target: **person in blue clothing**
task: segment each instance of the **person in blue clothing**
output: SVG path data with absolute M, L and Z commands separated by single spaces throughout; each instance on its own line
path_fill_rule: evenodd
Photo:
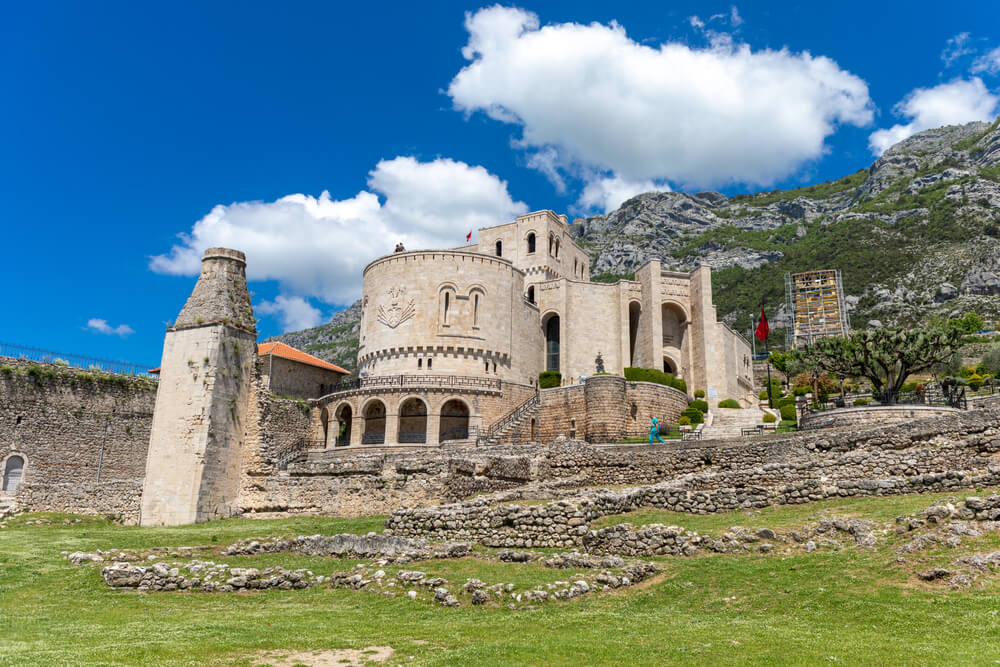
M 656 417 L 652 417 L 651 426 L 649 434 L 649 444 L 652 444 L 654 442 L 654 438 L 661 443 L 665 442 L 660 438 L 659 433 L 658 421 Z

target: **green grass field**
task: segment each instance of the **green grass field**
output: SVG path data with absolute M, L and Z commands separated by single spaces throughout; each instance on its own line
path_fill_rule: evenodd
M 873 553 L 850 549 L 790 555 L 723 555 L 655 559 L 664 573 L 637 587 L 514 611 L 501 606 L 445 608 L 426 602 L 330 588 L 238 594 L 125 592 L 108 589 L 95 566 L 73 567 L 60 553 L 64 551 L 192 545 L 224 545 L 249 537 L 380 530 L 381 519 L 307 518 L 269 521 L 233 520 L 169 529 L 122 527 L 92 517 L 72 526 L 61 523 L 65 516 L 40 514 L 11 518 L 0 532 L 0 665 L 259 665 L 263 651 L 391 646 L 396 650 L 389 663 L 446 665 L 539 664 L 571 665 L 754 664 L 996 664 L 1000 659 L 1000 586 L 957 591 L 921 583 L 911 575 L 915 568 L 947 563 L 963 553 L 1000 549 L 996 534 L 949 549 L 943 548 L 897 564 L 893 539 Z M 845 515 L 882 521 L 927 507 L 939 495 L 848 500 L 768 509 L 761 512 L 695 516 L 648 511 L 613 519 L 639 523 L 659 521 L 713 534 L 733 525 L 784 529 L 823 517 Z M 530 566 L 464 559 L 419 563 L 413 567 L 450 579 L 455 587 L 469 577 L 522 584 L 567 577 L 567 573 Z M 356 562 L 280 554 L 212 560 L 263 566 L 308 567 L 318 574 L 350 569 Z M 37 519 L 51 519 L 52 525 L 25 525 Z

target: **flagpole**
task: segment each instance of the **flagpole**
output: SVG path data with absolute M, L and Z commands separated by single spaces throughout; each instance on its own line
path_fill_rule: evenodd
M 765 324 L 763 341 L 765 346 L 766 363 L 767 373 L 767 386 L 768 406 L 770 410 L 774 408 L 772 393 L 772 386 L 770 370 L 769 348 L 767 340 L 769 336 L 769 328 Z M 761 318 L 758 325 L 758 331 L 765 317 L 764 312 L 764 301 L 762 297 L 760 305 Z

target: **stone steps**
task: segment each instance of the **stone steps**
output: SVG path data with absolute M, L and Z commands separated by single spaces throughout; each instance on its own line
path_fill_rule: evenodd
M 738 438 L 742 436 L 742 430 L 746 428 L 752 428 L 762 423 L 764 412 L 757 407 L 738 409 L 716 408 L 712 409 L 712 424 L 703 428 L 702 433 L 702 439 L 719 439 Z
M 537 404 L 527 410 L 511 423 L 506 425 L 496 433 L 490 437 L 481 441 L 481 445 L 486 446 L 495 446 L 501 444 L 507 444 L 516 439 L 521 442 L 530 441 L 530 420 L 537 417 L 539 407 Z

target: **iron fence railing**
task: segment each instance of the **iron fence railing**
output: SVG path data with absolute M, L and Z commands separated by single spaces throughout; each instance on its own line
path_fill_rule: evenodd
M 799 404 L 802 415 L 848 407 L 861 407 L 867 405 L 917 405 L 950 407 L 967 410 L 968 405 L 965 386 L 942 387 L 938 385 L 930 385 L 922 391 L 898 392 L 881 392 L 837 395 L 830 397 L 825 401 L 810 401 Z
M 109 373 L 157 379 L 158 375 L 149 373 L 150 365 L 145 365 L 119 360 L 112 360 L 75 354 L 66 353 L 20 345 L 0 342 L 0 357 L 19 359 L 41 363 L 78 368 Z
M 326 395 L 347 391 L 353 391 L 365 389 L 390 389 L 394 387 L 418 387 L 485 390 L 502 391 L 502 380 L 491 378 L 464 376 L 399 375 L 386 376 L 360 377 L 342 381 L 327 388 Z
M 300 438 L 284 449 L 276 453 L 272 459 L 274 467 L 278 469 L 286 468 L 289 464 L 306 455 L 311 451 L 320 451 L 324 449 L 325 445 L 325 441 L 305 438 Z

